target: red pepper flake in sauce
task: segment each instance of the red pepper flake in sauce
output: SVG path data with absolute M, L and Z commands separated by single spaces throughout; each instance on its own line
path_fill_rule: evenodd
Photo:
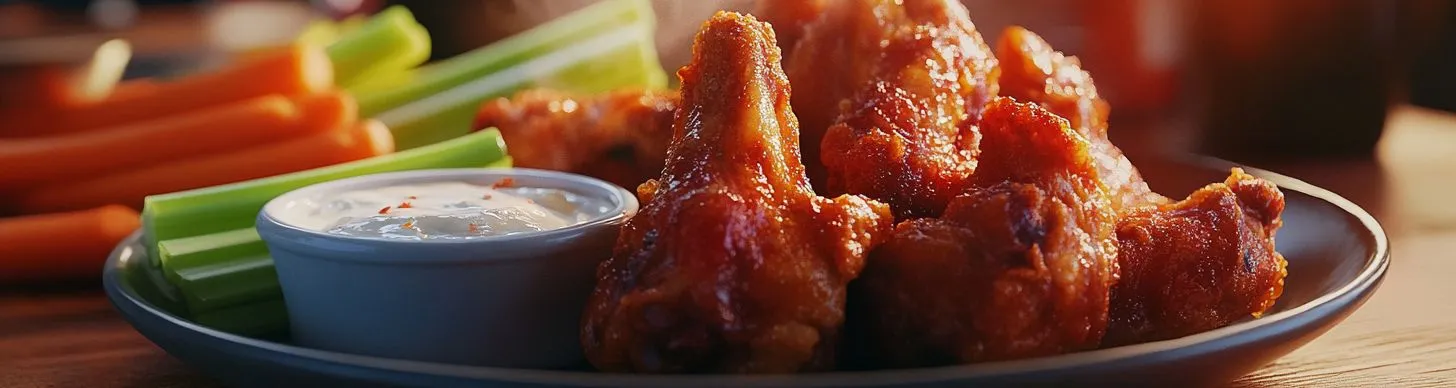
M 413 200 L 419 199 L 416 197 L 418 196 L 408 196 L 408 199 Z
M 493 199 L 491 194 L 484 194 L 482 198 L 482 199 L 487 200 Z
M 468 232 L 473 233 L 478 233 L 479 231 L 478 225 L 474 223 L 469 223 L 468 226 Z
M 409 221 L 405 223 L 402 226 L 407 229 L 411 229 L 414 227 L 414 223 L 413 221 Z
M 410 202 L 406 201 L 407 202 L 403 202 L 396 208 L 405 209 L 412 208 L 412 204 Z
M 514 178 L 506 177 L 492 184 L 493 189 L 513 187 L 515 184 Z
M 390 206 L 386 206 L 384 207 L 378 211 L 378 214 L 383 215 L 388 213 L 391 208 Z

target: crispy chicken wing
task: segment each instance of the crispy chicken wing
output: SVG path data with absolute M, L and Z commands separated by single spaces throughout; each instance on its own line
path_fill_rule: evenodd
M 585 312 L 581 338 L 589 360 L 601 370 L 668 373 L 681 372 L 778 373 L 832 369 L 843 315 L 847 282 L 858 276 L 868 251 L 888 235 L 892 220 L 887 206 L 852 195 L 829 199 L 813 194 L 799 158 L 797 122 L 789 106 L 789 86 L 779 66 L 780 56 L 771 28 L 749 16 L 720 12 L 707 22 L 696 38 L 692 62 L 679 72 L 684 97 L 673 124 L 674 135 L 662 177 L 639 187 L 643 209 L 625 224 L 612 257 L 598 268 L 598 283 Z
M 508 150 L 515 166 L 575 172 L 603 179 L 625 187 L 632 188 L 660 174 L 671 134 L 672 116 L 679 102 L 676 91 L 654 91 L 638 89 L 621 90 L 600 95 L 582 96 L 553 90 L 535 89 L 521 92 L 510 98 L 500 98 L 484 103 L 477 114 L 476 128 L 497 127 L 509 146 Z
M 802 36 L 808 24 L 818 18 L 827 6 L 828 0 L 759 0 L 753 12 L 754 15 L 772 26 L 777 37 L 777 43 L 787 64 L 787 58 L 791 58 L 793 49 Z
M 840 62 L 866 62 L 874 64 L 868 79 L 861 83 L 855 76 L 842 80 L 847 85 L 858 85 L 845 104 L 833 104 L 842 110 L 837 122 L 824 131 L 820 159 L 828 172 L 823 187 L 831 194 L 847 193 L 861 194 L 890 204 L 898 218 L 938 216 L 953 197 L 961 193 L 975 166 L 979 114 L 991 96 L 996 95 L 996 61 L 971 22 L 964 7 L 954 0 L 860 0 L 844 2 L 840 7 L 854 10 L 843 25 L 814 25 L 801 45 L 801 52 L 810 52 L 810 45 L 821 44 L 855 47 L 852 57 L 843 52 L 806 58 L 795 67 L 809 63 L 830 69 Z M 804 109 L 806 116 L 812 111 L 833 110 L 821 102 Z M 863 36 L 871 36 L 878 45 L 865 45 Z M 815 76 L 793 78 L 797 88 L 801 78 L 818 81 Z M 819 34 L 830 34 L 826 43 Z M 810 85 L 809 91 L 821 91 Z M 878 47 L 867 51 L 863 46 Z M 821 21 L 837 21 L 827 17 Z
M 1211 185 L 1176 203 L 1150 190 L 1132 164 L 1107 137 L 1108 106 L 1098 95 L 1092 79 L 1075 58 L 1058 53 L 1037 35 L 1018 26 L 1006 30 L 996 48 L 1002 65 L 1001 90 L 1006 95 L 1035 102 L 1064 117 L 1092 143 L 1091 152 L 1112 195 L 1114 207 L 1122 214 L 1117 231 L 1121 277 L 1111 296 L 1111 316 L 1105 345 L 1109 346 L 1173 338 L 1217 328 L 1266 311 L 1281 294 L 1286 262 L 1274 249 L 1273 238 L 1283 206 L 1283 196 L 1273 184 L 1236 171 L 1225 183 Z
M 979 169 L 968 192 L 952 200 L 942 217 L 900 222 L 889 242 L 874 250 L 861 279 L 856 283 L 854 319 L 861 319 L 870 344 L 864 353 L 883 366 L 926 366 L 1041 356 L 1097 347 L 1107 324 L 1109 291 L 1117 279 L 1117 251 L 1113 236 L 1116 219 L 1090 153 L 1090 144 L 1060 118 L 1036 106 L 999 98 L 986 107 Z
M 891 0 L 844 0 L 827 3 L 822 15 L 806 26 L 802 37 L 785 64 L 786 71 L 797 92 L 792 97 L 792 103 L 800 123 L 803 160 L 813 185 L 822 191 L 826 174 L 820 156 L 820 143 L 827 128 L 837 120 L 841 111 L 840 105 L 870 80 L 871 74 L 883 51 L 881 43 L 895 27 L 878 16 L 885 10 L 896 7 Z M 765 3 L 778 3 L 773 0 L 766 0 Z
M 1281 224 L 1280 216 L 1284 206 L 1284 198 L 1275 185 L 1235 169 L 1225 182 L 1212 184 L 1197 191 L 1181 202 L 1133 210 L 1120 220 L 1117 231 L 1122 280 L 1114 289 L 1106 345 L 1111 346 L 1174 338 L 1218 328 L 1252 316 L 1257 317 L 1270 308 L 1282 293 L 1287 263 L 1275 249 L 1273 236 Z
M 1020 27 L 1010 27 L 1004 31 L 996 47 L 996 54 L 1001 64 L 1000 90 L 1003 95 L 1040 104 L 1052 112 L 1070 121 L 1072 126 L 1092 143 L 1092 155 L 1096 161 L 1104 181 L 1114 197 L 1113 206 L 1120 211 L 1147 204 L 1159 204 L 1169 202 L 1166 198 L 1151 191 L 1135 167 L 1109 139 L 1107 120 L 1110 108 L 1099 96 L 1090 74 L 1082 69 L 1078 60 L 1056 51 L 1035 33 Z

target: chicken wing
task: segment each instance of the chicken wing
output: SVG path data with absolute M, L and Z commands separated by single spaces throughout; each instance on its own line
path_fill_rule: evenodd
M 1056 51 L 1035 33 L 1020 27 L 1010 27 L 1004 31 L 996 46 L 996 56 L 1000 59 L 1001 72 L 999 81 L 1001 94 L 1023 101 L 1035 102 L 1056 114 L 1070 121 L 1071 126 L 1091 142 L 1091 152 L 1114 199 L 1113 206 L 1120 211 L 1143 205 L 1168 203 L 1168 199 L 1151 191 L 1135 167 L 1109 139 L 1107 120 L 1110 109 L 1108 104 L 1100 98 L 1090 74 L 1082 69 L 1078 60 Z
M 754 15 L 772 26 L 777 37 L 777 43 L 787 64 L 787 58 L 791 58 L 793 49 L 803 35 L 807 25 L 819 17 L 826 7 L 828 0 L 759 0 L 753 12 Z
M 890 204 L 898 218 L 938 216 L 952 198 L 962 192 L 976 165 L 977 128 L 982 108 L 996 92 L 996 61 L 961 4 L 952 0 L 864 0 L 845 3 L 858 4 L 856 15 L 837 29 L 825 31 L 828 25 L 814 25 L 801 45 L 801 52 L 808 52 L 811 44 L 844 44 L 840 42 L 819 42 L 821 33 L 837 33 L 834 39 L 857 41 L 856 36 L 877 36 L 878 56 L 853 57 L 842 54 L 804 59 L 829 67 L 838 62 L 871 62 L 874 70 L 844 105 L 837 121 L 824 132 L 820 158 L 827 172 L 824 186 L 829 194 L 860 194 Z M 852 77 L 844 81 L 853 86 L 860 80 Z M 811 106 L 805 114 L 825 107 Z
M 1209 185 L 1178 204 L 1150 190 L 1132 163 L 1108 140 L 1107 127 L 1108 104 L 1099 97 L 1092 79 L 1075 58 L 1058 53 L 1037 35 L 1017 26 L 1005 31 L 996 49 L 1002 65 L 1001 90 L 1006 95 L 1035 102 L 1064 117 L 1092 143 L 1091 152 L 1112 195 L 1114 207 L 1122 214 L 1117 231 L 1121 277 L 1111 296 L 1111 309 L 1105 345 L 1110 346 L 1173 338 L 1217 328 L 1266 311 L 1281 294 L 1286 262 L 1274 249 L 1273 238 L 1283 206 L 1283 196 L 1273 184 L 1236 171 L 1225 183 Z
M 806 26 L 801 39 L 785 62 L 785 70 L 798 93 L 792 95 L 792 103 L 800 123 L 803 160 L 813 185 L 823 191 L 826 175 L 820 156 L 820 143 L 826 130 L 840 116 L 840 105 L 870 80 L 871 74 L 883 51 L 881 43 L 894 27 L 878 16 L 885 10 L 897 7 L 891 0 L 847 0 L 829 2 L 823 10 L 823 14 Z M 774 0 L 766 0 L 765 3 L 778 3 Z
M 999 98 L 986 108 L 982 124 L 984 148 L 971 190 L 951 201 L 941 218 L 912 220 L 898 224 L 890 240 L 874 251 L 854 293 L 854 320 L 863 319 L 868 354 L 877 364 L 894 367 L 940 365 L 1049 355 L 1097 347 L 1107 325 L 1109 291 L 1117 279 L 1117 251 L 1113 237 L 1116 216 L 1108 206 L 1110 199 L 1089 154 L 1091 145 L 1062 119 L 1034 105 Z
M 598 268 L 598 283 L 584 314 L 582 341 L 589 360 L 602 371 L 665 372 L 780 373 L 832 369 L 843 316 L 847 283 L 858 276 L 868 251 L 887 236 L 892 222 L 887 206 L 852 195 L 829 199 L 813 194 L 799 158 L 797 122 L 789 106 L 789 85 L 779 65 L 780 57 L 771 28 L 751 17 L 722 11 L 707 22 L 696 38 L 691 63 L 679 72 L 684 97 L 672 127 L 674 134 L 662 176 L 639 187 L 643 209 L 625 224 L 612 257 Z
M 660 174 L 671 134 L 672 115 L 678 104 L 677 92 L 629 89 L 599 95 L 583 96 L 552 90 L 534 89 L 521 92 L 510 98 L 500 98 L 484 103 L 477 114 L 476 128 L 497 127 L 509 146 L 508 150 L 515 166 L 575 172 L 599 178 L 631 189 Z
M 1275 185 L 1235 169 L 1225 182 L 1212 184 L 1197 191 L 1181 202 L 1133 210 L 1119 221 L 1117 232 L 1122 280 L 1113 290 L 1110 322 L 1105 344 L 1111 346 L 1174 338 L 1218 328 L 1252 316 L 1257 317 L 1270 308 L 1282 293 L 1287 262 L 1275 249 L 1273 237 L 1281 222 L 1284 198 Z

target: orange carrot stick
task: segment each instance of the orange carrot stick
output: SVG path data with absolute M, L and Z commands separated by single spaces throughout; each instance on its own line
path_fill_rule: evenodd
M 0 71 L 0 107 L 18 109 L 42 107 L 52 107 L 68 103 L 72 100 L 72 94 L 65 69 L 58 65 L 36 65 L 19 67 L 12 70 Z
M 356 120 L 357 107 L 352 98 L 341 91 L 290 100 L 277 94 L 168 117 L 104 130 L 49 137 L 0 140 L 0 166 L 9 166 L 0 170 L 0 190 L 13 191 L 25 186 L 92 178 L 105 173 L 141 168 L 167 162 L 231 151 L 297 138 L 342 127 Z
M 54 66 L 36 66 L 12 71 L 0 71 L 0 112 L 11 112 L 11 116 L 24 113 L 15 113 L 28 109 L 41 109 L 52 112 L 77 109 L 87 104 L 93 104 L 98 101 L 87 100 L 94 97 L 80 94 L 65 68 Z M 118 82 L 103 99 L 132 99 L 155 91 L 159 83 L 146 79 Z M 7 127 L 0 127 L 0 133 L 8 132 Z
M 8 137 L 44 136 L 71 133 L 131 123 L 271 94 L 300 95 L 316 93 L 330 88 L 332 83 L 332 64 L 321 48 L 300 44 L 276 51 L 270 55 L 243 61 L 214 72 L 194 75 L 167 82 L 158 83 L 153 90 L 141 93 L 127 93 L 92 103 L 43 109 L 10 108 L 0 112 L 0 121 L 7 128 L 1 133 Z
M 140 224 L 138 212 L 123 206 L 111 205 L 80 211 L 8 218 L 0 218 L 0 283 L 26 282 L 97 277 L 108 254 L 118 242 L 138 228 Z
M 393 139 L 387 128 L 373 119 L 337 129 L 281 143 L 271 144 L 239 151 L 115 173 L 95 179 L 44 186 L 23 195 L 17 200 L 21 211 L 27 213 L 39 213 L 79 209 L 108 204 L 121 204 L 138 208 L 146 196 L 248 180 L 362 159 L 393 152 Z
M 156 93 L 160 86 L 166 84 L 150 79 L 135 79 L 121 82 L 117 84 L 107 98 L 116 100 L 135 99 L 152 94 Z

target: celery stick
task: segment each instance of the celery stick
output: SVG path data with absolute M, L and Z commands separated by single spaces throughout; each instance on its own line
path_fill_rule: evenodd
M 400 88 L 410 84 L 419 78 L 418 75 L 420 68 L 413 68 L 390 72 L 375 72 L 357 82 L 344 86 L 344 90 L 355 96 L 365 96 L 378 93 L 384 93 L 390 90 Z
M 179 289 L 168 280 L 160 267 L 141 263 L 135 265 L 127 264 L 133 269 L 125 271 L 126 281 L 137 294 L 153 305 L 173 315 L 186 316 L 188 312 L 184 299 Z
M 357 30 L 370 19 L 362 13 L 350 16 L 343 20 L 336 21 L 331 19 L 321 18 L 310 21 L 303 31 L 294 39 L 294 43 L 313 45 L 319 47 L 325 47 L 336 42 L 344 36 Z
M 513 159 L 508 156 L 484 166 L 482 167 L 487 168 L 508 168 L 513 166 Z M 494 130 L 494 127 L 489 129 Z
M 252 227 L 235 230 L 197 236 L 159 241 L 157 245 L 158 257 L 169 281 L 175 284 L 180 283 L 177 273 L 185 270 L 212 265 L 231 257 L 267 254 L 266 246 Z
M 243 305 L 193 316 L 192 320 L 196 323 L 213 329 L 235 334 L 255 337 L 279 335 L 288 329 L 288 321 L 286 307 L 282 299 L 267 301 Z
M 498 131 L 491 130 L 477 132 L 457 139 L 428 146 L 353 162 L 248 181 L 174 193 L 150 196 L 144 201 L 143 226 L 149 249 L 156 249 L 156 242 L 244 228 L 253 226 L 258 212 L 266 202 L 279 195 L 312 184 L 375 173 L 433 168 L 457 168 L 482 166 L 505 157 L 505 146 Z M 153 265 L 161 265 L 157 254 L 152 250 Z
M 376 75 L 401 71 L 415 67 L 426 61 L 430 54 L 430 41 L 428 33 L 415 20 L 412 14 L 404 6 L 393 6 L 374 16 L 359 29 L 345 34 L 338 40 L 327 47 L 327 52 L 334 65 L 335 84 L 345 87 L 359 83 Z
M 410 149 L 457 137 L 470 131 L 474 116 L 481 102 L 488 98 L 505 95 L 526 87 L 547 87 L 586 93 L 602 92 L 625 86 L 665 87 L 666 77 L 655 53 L 655 42 L 649 29 L 642 26 L 629 26 L 616 29 L 480 78 L 460 86 L 384 113 L 376 117 L 393 131 L 398 149 Z
M 302 32 L 294 40 L 295 43 L 299 43 L 312 45 L 320 47 L 324 47 L 338 40 L 340 33 L 338 24 L 331 20 L 323 19 L 311 21 Z
M 192 314 L 204 313 L 238 305 L 280 299 L 282 296 L 272 258 L 265 254 L 249 256 L 232 257 L 225 261 L 211 265 L 180 270 L 176 275 L 179 279 L 178 285 Z
M 162 267 L 167 279 L 179 289 L 190 312 L 196 314 L 244 303 L 278 298 L 280 294 L 275 273 L 266 246 L 252 227 L 226 232 L 162 241 L 157 244 Z
M 335 22 L 340 36 L 349 34 L 363 27 L 371 19 L 368 15 L 362 14 L 355 14 L 337 22 Z
M 591 5 L 506 39 L 420 69 L 412 82 L 397 88 L 380 88 L 360 87 L 358 97 L 362 116 L 369 117 L 420 99 L 455 87 L 469 81 L 622 26 L 635 25 L 652 26 L 655 21 L 650 2 L 646 0 L 610 0 Z

